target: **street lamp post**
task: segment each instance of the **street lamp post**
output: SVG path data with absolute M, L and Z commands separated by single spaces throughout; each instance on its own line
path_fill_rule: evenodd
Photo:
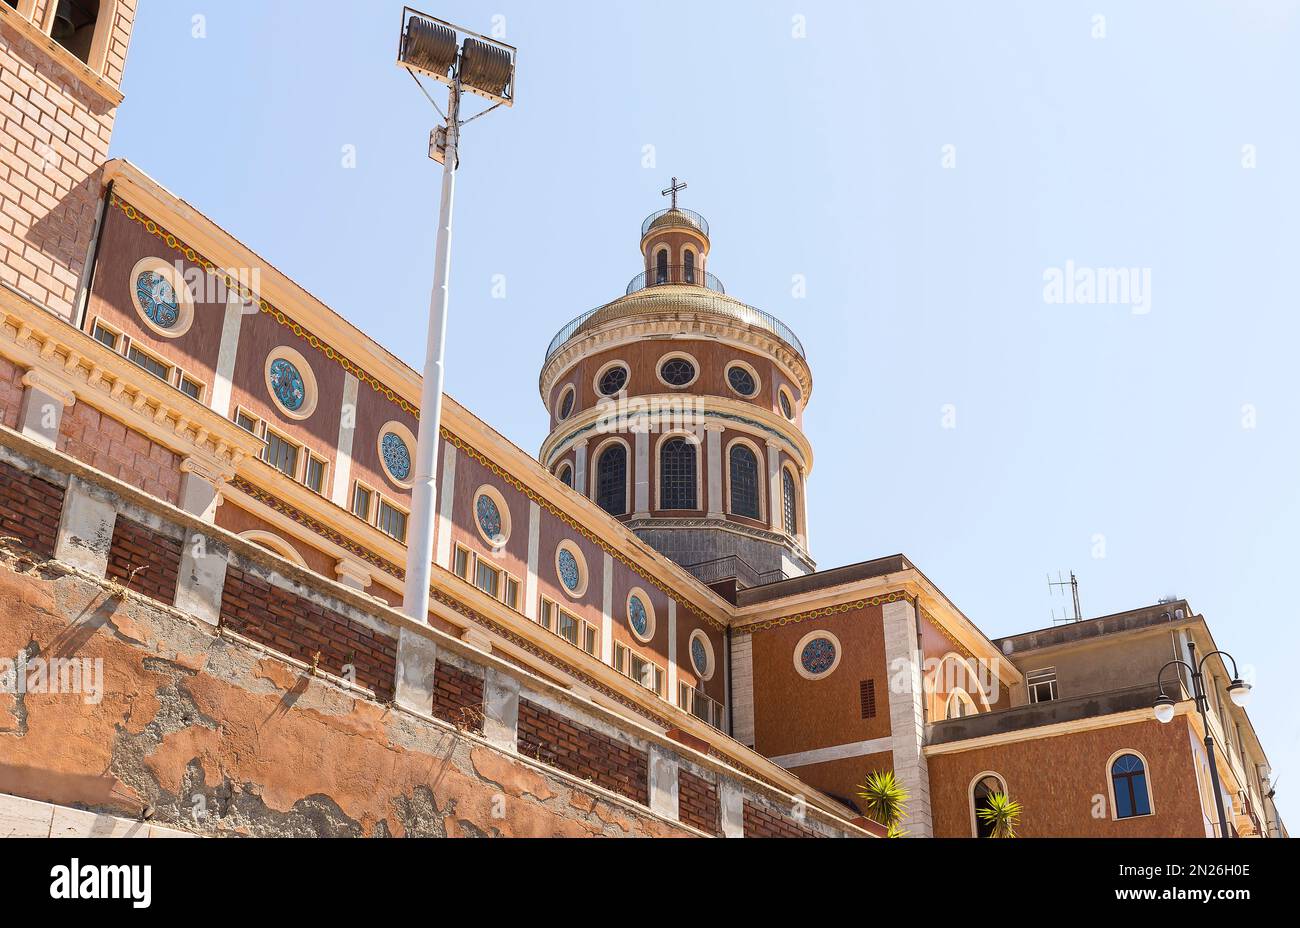
M 1204 665 L 1209 658 L 1217 655 L 1231 661 L 1233 678 L 1227 690 L 1230 698 L 1236 706 L 1245 707 L 1249 701 L 1251 686 L 1242 680 L 1234 658 L 1226 652 L 1218 650 L 1208 653 L 1197 662 L 1195 644 L 1188 642 L 1189 661 L 1176 659 L 1166 663 L 1157 676 L 1159 694 L 1154 707 L 1155 718 L 1163 724 L 1169 723 L 1175 715 L 1175 700 L 1165 694 L 1162 678 L 1167 668 L 1177 665 L 1186 668 L 1191 674 L 1194 697 L 1202 719 L 1211 780 L 1215 798 L 1221 834 L 1224 839 L 1234 836 L 1229 832 L 1221 784 L 1218 775 L 1213 741 L 1208 722 L 1209 701 L 1204 684 Z
M 444 385 L 445 341 L 449 302 L 453 208 L 461 128 L 470 121 L 501 106 L 514 105 L 516 51 L 513 47 L 408 8 L 403 10 L 398 62 L 421 86 L 418 75 L 430 77 L 448 86 L 449 100 L 444 127 L 434 131 L 430 144 L 430 157 L 444 164 L 435 261 L 435 277 L 429 315 L 417 445 L 413 466 L 412 505 L 407 537 L 408 546 L 403 611 L 410 619 L 428 622 L 435 525 L 433 516 L 436 497 L 436 463 Z M 462 100 L 466 92 L 488 99 L 493 105 L 468 119 L 462 119 Z

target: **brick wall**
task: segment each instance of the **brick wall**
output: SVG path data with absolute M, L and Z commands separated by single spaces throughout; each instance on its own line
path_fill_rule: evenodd
M 21 381 L 24 374 L 23 370 L 5 358 L 0 358 L 0 424 L 12 429 L 17 429 L 19 423 L 24 391 Z
M 59 450 L 86 464 L 175 505 L 179 504 L 182 458 L 168 449 L 129 429 L 122 423 L 102 413 L 84 402 L 78 402 L 64 413 L 60 427 Z
M 483 732 L 483 679 L 440 660 L 436 667 L 432 715 L 465 729 L 477 732 Z
M 518 743 L 519 753 L 601 786 L 636 802 L 648 805 L 648 759 L 645 753 L 554 713 L 537 704 L 521 699 L 519 704 Z
M 374 691 L 379 698 L 388 699 L 393 693 L 397 643 L 394 637 L 380 633 L 292 593 L 275 587 L 232 565 L 227 568 L 221 607 L 221 625 L 236 633 L 310 665 L 320 654 L 319 669 L 338 676 L 347 677 L 344 668 L 350 665 L 355 671 L 355 683 Z
M 720 810 L 716 785 L 684 770 L 679 770 L 679 817 L 681 821 L 711 835 L 720 835 Z
M 778 814 L 769 809 L 746 800 L 743 809 L 744 833 L 746 837 L 771 838 L 811 838 L 818 837 L 815 833 Z
M 131 590 L 168 605 L 174 604 L 181 557 L 181 541 L 158 534 L 145 527 L 119 516 L 115 524 L 109 555 L 108 578 L 119 582 Z M 133 572 L 142 566 L 146 568 L 132 576 Z
M 17 538 L 22 545 L 44 558 L 52 558 L 63 505 L 64 490 L 16 469 L 0 461 L 0 534 Z
M 0 22 L 0 188 L 0 279 L 69 319 L 97 213 L 101 168 L 107 157 L 116 109 L 84 82 L 85 70 L 40 46 L 20 30 L 12 14 Z M 135 9 L 135 0 L 118 1 L 103 72 L 111 85 L 120 80 Z

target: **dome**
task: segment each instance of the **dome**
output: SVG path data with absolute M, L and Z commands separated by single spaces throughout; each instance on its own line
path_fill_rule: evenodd
M 702 235 L 707 239 L 709 235 L 709 225 L 703 216 L 691 210 L 672 208 L 652 214 L 643 224 L 642 239 L 651 234 L 675 230 L 686 230 Z

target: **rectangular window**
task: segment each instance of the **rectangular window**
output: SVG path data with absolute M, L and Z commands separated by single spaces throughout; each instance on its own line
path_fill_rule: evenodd
M 554 615 L 554 604 L 542 597 L 539 604 L 539 624 L 548 630 L 553 629 Z
M 179 390 L 197 401 L 202 402 L 203 390 L 203 385 L 194 379 L 182 374 L 179 383 Z
M 382 498 L 379 505 L 378 527 L 381 531 L 400 542 L 405 542 L 406 538 L 408 515 Z
M 259 420 L 241 409 L 236 411 L 235 422 L 238 427 L 256 436 L 258 433 Z
M 172 367 L 144 352 L 133 345 L 128 351 L 128 358 L 138 366 L 165 382 L 170 382 Z
M 582 626 L 582 638 L 581 647 L 587 653 L 593 656 L 597 654 L 598 646 L 598 640 L 597 629 L 589 623 L 584 622 Z
M 633 652 L 630 653 L 629 671 L 628 675 L 646 688 L 662 696 L 663 688 L 663 672 L 658 666 Z
M 1039 703 L 1057 700 L 1057 675 L 1054 667 L 1041 670 L 1030 672 L 1026 677 L 1030 703 Z
M 614 669 L 618 672 L 626 675 L 629 652 L 625 645 L 615 642 L 614 647 Z
M 559 612 L 556 634 L 575 645 L 579 644 L 579 621 L 573 616 L 563 611 Z
M 102 323 L 96 322 L 93 328 L 93 337 L 102 344 L 114 351 L 117 350 L 120 337 L 118 333 L 104 326 Z
M 495 598 L 499 596 L 501 575 L 499 571 L 481 559 L 476 559 L 475 585 L 482 590 Z
M 457 546 L 455 550 L 453 572 L 462 579 L 469 580 L 470 562 L 471 556 L 469 551 L 461 546 Z
M 308 455 L 304 481 L 307 487 L 317 494 L 323 494 L 327 466 L 325 461 L 313 455 Z
M 296 479 L 299 449 L 297 446 L 273 432 L 268 432 L 266 442 L 266 448 L 263 454 L 264 460 L 273 467 L 291 478 Z
M 373 492 L 359 483 L 355 486 L 352 512 L 358 517 L 368 522 L 370 522 L 372 507 Z
M 505 582 L 504 589 L 503 602 L 512 610 L 518 610 L 520 588 L 517 580 L 513 577 L 507 576 Z

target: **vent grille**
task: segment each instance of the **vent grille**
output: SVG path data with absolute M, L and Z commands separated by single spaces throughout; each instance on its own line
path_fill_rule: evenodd
M 871 719 L 875 718 L 877 713 L 876 704 L 875 682 L 873 678 L 872 680 L 861 681 L 860 688 L 861 714 L 863 719 Z

